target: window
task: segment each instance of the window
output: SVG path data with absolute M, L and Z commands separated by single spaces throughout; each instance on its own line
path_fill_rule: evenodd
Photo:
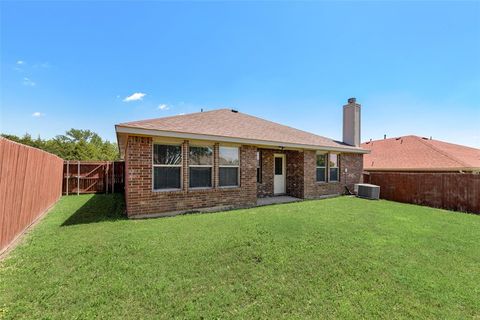
M 326 182 L 327 170 L 326 172 L 327 166 L 327 154 L 317 154 L 316 165 L 316 181 L 319 182 Z
M 274 174 L 277 175 L 283 175 L 283 158 L 281 157 L 274 157 Z
M 257 156 L 257 167 L 256 165 L 257 171 L 257 183 L 261 183 L 262 181 L 262 160 L 261 151 L 257 151 L 256 158 Z
M 191 146 L 189 149 L 189 184 L 190 188 L 206 188 L 212 186 L 212 175 L 213 155 L 213 151 L 211 147 L 195 146 Z
M 239 147 L 225 147 L 219 146 L 219 184 L 221 187 L 232 186 L 239 186 Z
M 339 155 L 337 154 L 330 153 L 329 156 L 329 181 L 335 182 L 339 181 Z
M 181 153 L 181 146 L 175 145 L 166 145 L 154 144 L 153 163 L 153 190 L 170 189 L 181 189 L 181 162 L 182 158 Z

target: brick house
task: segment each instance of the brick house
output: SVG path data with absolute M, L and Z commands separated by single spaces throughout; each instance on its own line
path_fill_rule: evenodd
M 346 186 L 353 191 L 353 184 L 359 182 L 362 176 L 363 154 L 368 152 L 360 147 L 360 106 L 352 97 L 343 108 L 343 142 L 337 141 L 228 109 L 223 109 L 169 117 L 124 123 L 115 126 L 121 154 L 125 161 L 125 193 L 128 217 L 136 217 L 169 215 L 202 209 L 214 209 L 256 206 L 257 198 L 286 195 L 302 199 L 310 199 L 343 193 Z

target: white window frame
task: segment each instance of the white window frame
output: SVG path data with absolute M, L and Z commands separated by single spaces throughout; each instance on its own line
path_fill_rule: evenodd
M 212 145 L 189 145 L 188 154 L 188 181 L 189 189 L 193 190 L 204 189 L 212 189 L 214 185 L 214 160 L 215 154 L 214 146 Z M 211 169 L 211 184 L 210 186 L 202 187 L 190 187 L 190 181 L 191 177 L 190 172 L 190 167 L 210 167 Z M 211 165 L 191 165 L 190 162 L 190 148 L 191 148 L 194 147 L 210 148 L 212 150 L 211 163 Z
M 329 159 L 329 153 L 319 152 L 318 153 L 317 151 L 315 160 L 316 166 L 315 175 L 315 179 L 317 183 L 327 183 L 329 180 L 329 171 L 328 167 Z M 317 170 L 322 168 L 324 168 L 323 169 L 325 173 L 325 179 L 326 180 L 322 181 L 317 180 Z M 317 166 L 317 157 L 320 156 L 320 155 L 325 157 L 326 156 L 325 166 Z
M 328 153 L 328 182 L 336 182 L 334 183 L 340 182 L 340 154 L 338 153 Z M 330 169 L 332 168 L 336 168 L 337 170 L 337 180 L 331 180 L 330 173 Z M 330 164 L 330 155 L 336 155 L 337 159 L 337 163 L 335 167 L 331 167 Z
M 240 169 L 241 159 L 240 154 L 241 156 L 240 147 L 238 146 L 233 146 L 219 145 L 218 152 L 218 180 L 219 188 L 236 188 L 240 187 L 241 182 L 240 179 L 241 175 L 240 174 Z M 237 173 L 237 185 L 225 186 L 221 186 L 220 175 L 220 168 L 222 168 L 223 167 L 238 168 Z M 220 160 L 221 148 L 236 148 L 238 153 L 238 165 L 222 165 L 220 164 Z
M 152 157 L 152 177 L 151 181 L 152 185 L 152 191 L 157 192 L 161 192 L 178 191 L 183 189 L 183 144 L 173 143 L 154 142 L 152 145 L 152 151 L 151 149 Z M 156 167 L 180 167 L 180 187 L 178 188 L 173 188 L 155 189 L 155 182 L 154 184 L 155 175 L 154 168 Z M 174 146 L 179 146 L 180 148 L 180 163 L 181 164 L 177 165 L 155 164 L 154 161 L 155 153 L 155 145 Z

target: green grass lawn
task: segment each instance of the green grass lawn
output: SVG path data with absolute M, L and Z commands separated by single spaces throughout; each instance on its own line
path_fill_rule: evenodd
M 147 220 L 127 220 L 122 215 L 122 200 L 120 196 L 65 196 L 48 215 L 0 265 L 0 318 L 15 319 L 168 318 L 383 318 L 480 319 L 480 216 L 471 215 L 385 201 L 370 201 L 347 197 L 209 214 L 199 214 Z

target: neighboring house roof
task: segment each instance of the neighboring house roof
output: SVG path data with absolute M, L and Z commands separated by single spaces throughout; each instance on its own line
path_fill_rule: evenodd
M 364 149 L 368 149 L 372 152 L 364 156 L 364 169 L 368 171 L 372 170 L 387 171 L 457 171 L 461 170 L 466 171 L 476 171 L 480 170 L 480 149 L 473 148 L 431 139 L 411 135 L 396 138 L 392 138 L 367 142 L 361 145 Z
M 209 111 L 154 119 L 117 124 L 116 133 L 139 134 L 175 137 L 191 139 L 200 139 L 263 145 L 312 149 L 333 150 L 363 153 L 368 152 L 358 147 L 352 146 L 324 137 L 242 113 L 228 109 L 221 109 Z

